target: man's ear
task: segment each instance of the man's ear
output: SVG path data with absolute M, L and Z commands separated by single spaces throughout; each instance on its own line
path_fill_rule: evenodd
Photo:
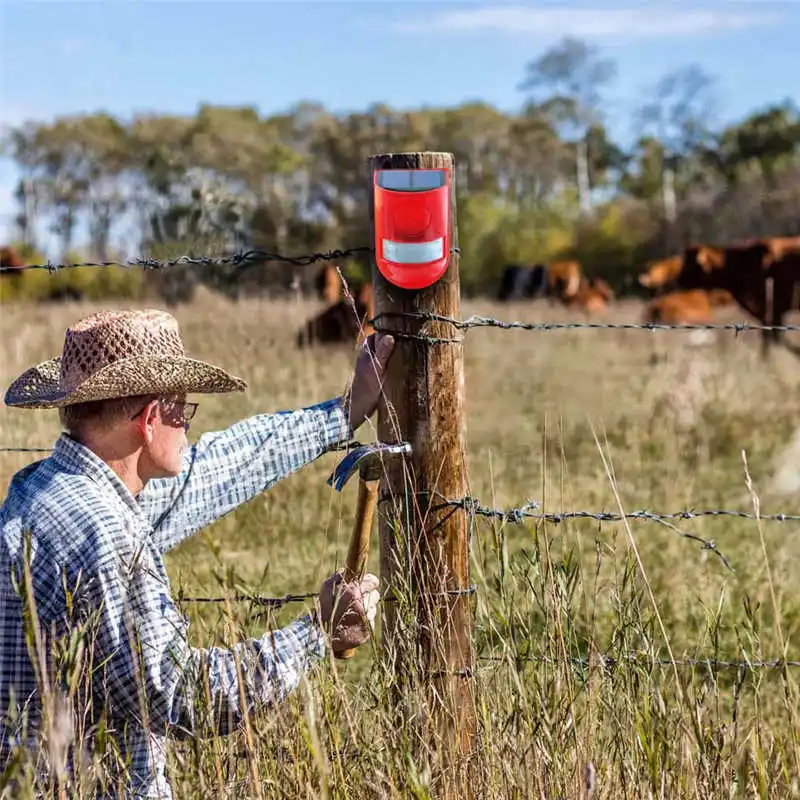
M 145 408 L 139 416 L 135 420 L 138 431 L 144 440 L 148 442 L 152 440 L 155 424 L 159 418 L 159 400 L 154 398 Z

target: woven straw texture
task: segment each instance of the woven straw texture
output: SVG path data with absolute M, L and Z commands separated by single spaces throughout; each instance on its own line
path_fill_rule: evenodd
M 217 367 L 186 356 L 177 321 L 167 312 L 149 309 L 129 311 L 103 311 L 84 318 L 67 330 L 61 356 L 46 361 L 27 370 L 12 383 L 5 395 L 6 405 L 27 408 L 52 408 L 76 403 L 143 394 L 222 393 L 245 390 L 246 382 Z

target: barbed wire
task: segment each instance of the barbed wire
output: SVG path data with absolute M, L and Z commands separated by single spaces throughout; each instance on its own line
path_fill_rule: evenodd
M 527 518 L 559 524 L 571 519 L 588 519 L 604 522 L 620 522 L 626 519 L 655 521 L 686 520 L 705 517 L 732 517 L 753 520 L 785 522 L 800 522 L 800 514 L 777 513 L 773 514 L 761 514 L 729 509 L 719 509 L 687 510 L 671 512 L 657 512 L 643 509 L 622 514 L 611 512 L 600 512 L 584 510 L 565 512 L 543 512 L 533 510 L 540 507 L 538 501 L 529 501 L 521 507 L 504 509 L 484 506 L 476 498 L 467 497 L 457 500 L 442 500 L 442 506 L 462 507 L 479 516 L 498 518 L 505 522 L 521 524 Z
M 535 322 L 507 321 L 480 315 L 473 315 L 463 320 L 430 312 L 381 312 L 370 319 L 375 331 L 391 334 L 398 337 L 423 341 L 429 343 L 444 343 L 461 341 L 456 339 L 433 337 L 396 331 L 390 328 L 379 327 L 376 322 L 382 318 L 389 317 L 418 320 L 424 322 L 439 322 L 449 324 L 459 330 L 482 327 L 492 327 L 506 330 L 515 329 L 534 331 L 543 331 L 577 329 L 609 329 L 632 330 L 677 330 L 698 331 L 731 330 L 737 333 L 752 331 L 776 331 L 781 332 L 800 331 L 800 325 L 765 325 L 746 323 L 666 323 L 644 322 L 639 323 L 567 322 Z
M 429 344 L 458 343 L 460 339 L 434 337 L 397 331 L 377 326 L 377 321 L 384 317 L 416 319 L 422 321 L 447 323 L 460 330 L 481 327 L 492 327 L 506 330 L 515 329 L 534 331 L 573 330 L 671 330 L 704 331 L 733 330 L 736 334 L 751 331 L 765 331 L 785 332 L 800 331 L 800 325 L 766 325 L 746 323 L 661 323 L 649 322 L 613 323 L 572 321 L 568 322 L 537 322 L 507 321 L 480 315 L 473 315 L 463 320 L 428 312 L 381 312 L 369 320 L 376 331 L 391 333 L 399 338 L 418 340 Z M 259 250 L 249 250 L 221 256 L 183 256 L 166 260 L 139 257 L 127 260 L 87 261 L 63 264 L 49 261 L 42 264 L 29 264 L 18 266 L 0 266 L 0 273 L 18 273 L 33 269 L 42 269 L 52 273 L 66 269 L 87 267 L 96 268 L 115 266 L 126 268 L 142 268 L 148 270 L 158 270 L 180 265 L 207 266 L 243 266 L 269 262 L 281 262 L 304 267 L 322 261 L 332 261 L 375 251 L 370 245 L 294 256 L 290 256 Z M 454 252 L 460 252 L 460 248 L 454 247 Z
M 53 451 L 53 448 L 39 448 L 17 447 L 0 447 L 0 452 L 31 453 L 48 453 Z M 335 451 L 347 450 L 363 446 L 359 441 L 349 441 L 344 443 L 338 443 L 333 445 L 328 449 L 332 452 Z
M 35 448 L 13 447 L 0 447 L 0 452 L 30 453 L 37 453 L 52 452 L 52 448 Z
M 522 524 L 526 519 L 530 519 L 558 524 L 574 519 L 585 519 L 603 522 L 620 522 L 624 520 L 638 520 L 660 522 L 676 520 L 683 521 L 706 517 L 729 517 L 756 521 L 787 522 L 800 522 L 800 514 L 788 513 L 760 514 L 732 509 L 689 509 L 671 512 L 660 512 L 642 509 L 622 514 L 611 512 L 584 510 L 557 512 L 542 512 L 538 501 L 530 500 L 518 507 L 503 508 L 486 506 L 474 497 L 468 496 L 457 500 L 442 499 L 439 507 L 450 507 L 463 508 L 474 515 L 498 519 L 507 523 Z M 45 452 L 53 452 L 51 448 L 0 447 L 0 452 L 32 453 Z M 349 442 L 335 446 L 332 450 L 342 450 L 363 446 L 358 442 Z
M 288 594 L 281 596 L 271 596 L 238 594 L 227 597 L 211 596 L 190 596 L 179 593 L 173 598 L 178 602 L 205 604 L 209 603 L 220 604 L 227 602 L 249 602 L 262 607 L 275 607 L 280 608 L 290 603 L 301 602 L 319 597 L 319 592 L 306 592 L 298 594 Z M 449 589 L 442 592 L 424 593 L 429 597 L 450 597 L 471 596 L 477 592 L 477 584 L 471 584 L 464 588 Z M 397 602 L 397 598 L 393 595 L 386 594 L 378 601 L 384 604 Z
M 777 658 L 757 660 L 722 660 L 714 658 L 654 658 L 646 654 L 633 652 L 617 656 L 600 654 L 593 657 L 571 657 L 566 659 L 543 655 L 478 655 L 477 660 L 485 662 L 514 664 L 525 663 L 548 663 L 553 664 L 568 663 L 586 668 L 594 665 L 601 666 L 607 669 L 623 665 L 695 667 L 703 667 L 714 670 L 731 669 L 750 671 L 767 669 L 794 668 L 800 667 L 800 660 L 790 660 Z M 288 594 L 281 597 L 268 597 L 257 595 L 236 595 L 228 598 L 220 597 L 189 596 L 175 595 L 176 602 L 222 604 L 227 600 L 231 602 L 247 602 L 263 607 L 281 608 L 287 604 L 317 598 L 319 593 Z M 465 590 L 457 590 L 451 593 L 470 595 L 475 593 L 477 587 L 473 584 Z M 381 598 L 381 603 L 390 602 L 394 598 Z
M 112 260 L 99 262 L 89 261 L 65 264 L 56 264 L 49 261 L 43 264 L 29 264 L 16 267 L 0 266 L 0 273 L 16 273 L 33 269 L 44 269 L 52 273 L 65 269 L 88 267 L 94 268 L 116 266 L 126 268 L 143 268 L 149 270 L 156 270 L 181 265 L 206 266 L 219 266 L 228 265 L 237 266 L 255 263 L 282 262 L 304 267 L 320 261 L 340 260 L 356 254 L 371 252 L 372 247 L 354 247 L 356 248 L 341 249 L 296 256 L 289 256 L 258 250 L 243 251 L 228 255 L 214 257 L 198 256 L 186 256 L 165 260 L 139 257 L 125 261 Z
M 778 669 L 782 667 L 795 668 L 800 667 L 800 660 L 773 659 L 753 660 L 721 660 L 713 658 L 679 658 L 675 659 L 663 658 L 655 658 L 642 653 L 629 653 L 618 656 L 596 655 L 591 659 L 587 657 L 554 658 L 546 655 L 526 655 L 520 656 L 511 654 L 507 656 L 493 655 L 477 655 L 479 661 L 514 664 L 521 662 L 549 663 L 554 664 L 569 663 L 578 666 L 588 667 L 594 664 L 608 668 L 625 664 L 630 665 L 635 663 L 644 666 L 706 667 L 712 669 L 732 669 L 745 670 Z
M 318 597 L 318 592 L 308 592 L 297 594 L 289 594 L 273 597 L 258 595 L 233 595 L 229 597 L 199 596 L 186 596 L 179 594 L 174 596 L 174 601 L 179 602 L 203 604 L 208 603 L 221 604 L 226 602 L 248 602 L 263 607 L 271 607 L 280 608 L 291 603 L 302 602 Z

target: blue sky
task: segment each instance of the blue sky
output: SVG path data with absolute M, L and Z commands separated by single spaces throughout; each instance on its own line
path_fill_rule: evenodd
M 618 62 L 618 77 L 608 91 L 607 114 L 613 133 L 624 141 L 630 136 L 630 115 L 656 80 L 668 71 L 694 61 L 714 76 L 721 122 L 738 119 L 759 106 L 789 98 L 800 101 L 800 2 L 705 0 L 699 3 L 625 0 L 498 3 L 487 2 L 343 2 L 199 1 L 187 2 L 135 1 L 0 0 L 0 121 L 13 125 L 27 118 L 47 119 L 59 114 L 104 110 L 125 117 L 144 110 L 191 114 L 200 103 L 256 105 L 263 114 L 284 110 L 302 100 L 318 101 L 335 111 L 358 110 L 380 100 L 398 108 L 450 105 L 477 98 L 513 112 L 523 100 L 518 88 L 526 63 L 566 34 L 585 38 Z M 0 163 L 0 240 L 7 236 L 15 172 L 8 163 Z

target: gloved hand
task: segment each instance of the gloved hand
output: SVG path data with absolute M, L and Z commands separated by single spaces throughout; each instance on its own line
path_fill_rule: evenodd
M 353 431 L 357 430 L 361 424 L 373 414 L 381 400 L 387 366 L 394 349 L 394 337 L 388 334 L 373 333 L 363 342 L 357 358 L 351 385 L 344 398 L 344 406 L 347 411 L 350 425 Z
M 323 583 L 319 594 L 320 616 L 323 628 L 331 636 L 331 646 L 335 653 L 359 646 L 368 640 L 373 628 L 379 597 L 379 579 L 371 573 L 366 573 L 360 581 L 345 582 L 341 573 L 337 571 Z

